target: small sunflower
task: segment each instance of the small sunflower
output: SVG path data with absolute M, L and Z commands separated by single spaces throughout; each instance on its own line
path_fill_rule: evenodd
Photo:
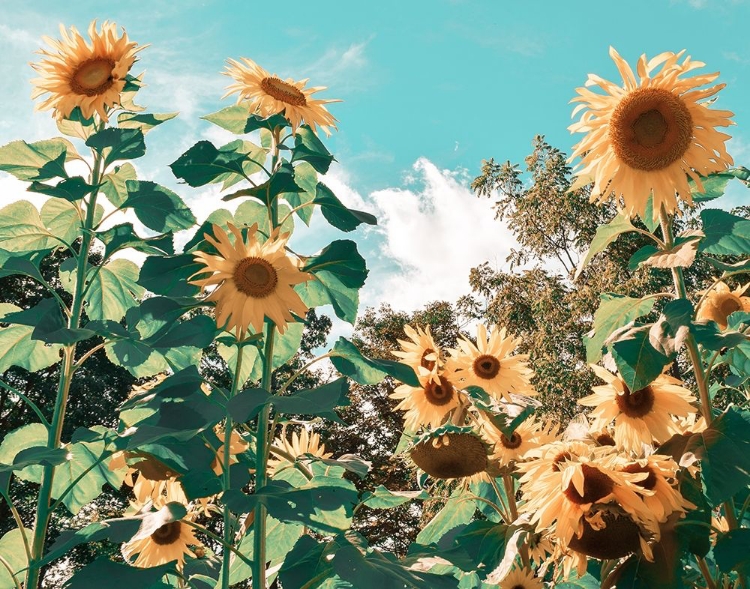
M 493 425 L 486 417 L 482 422 L 482 435 L 494 448 L 490 459 L 498 462 L 500 466 L 507 466 L 524 460 L 529 452 L 554 441 L 558 432 L 558 427 L 549 421 L 543 422 L 532 419 L 527 419 L 516 428 L 510 438 Z
M 406 324 L 404 331 L 411 341 L 405 340 L 398 340 L 402 350 L 391 352 L 395 356 L 402 359 L 399 361 L 412 367 L 419 376 L 438 382 L 438 371 L 442 366 L 440 347 L 434 342 L 429 325 L 425 330 L 418 326 L 416 329 Z
M 434 428 L 440 425 L 444 420 L 449 411 L 458 407 L 459 403 L 458 393 L 452 383 L 440 373 L 436 379 L 419 377 L 421 387 L 414 387 L 402 383 L 389 397 L 401 401 L 395 409 L 407 411 L 404 417 L 405 428 L 415 431 L 421 426 L 428 426 Z
M 270 449 L 272 455 L 268 461 L 268 472 L 271 476 L 283 469 L 293 466 L 293 462 L 309 454 L 323 459 L 332 457 L 332 453 L 326 451 L 325 445 L 320 442 L 320 435 L 316 432 L 309 432 L 304 427 L 299 433 L 293 432 L 290 439 L 287 438 L 285 429 L 273 442 Z M 292 463 L 284 454 L 293 457 Z M 279 449 L 282 452 L 274 452 Z
M 533 571 L 525 568 L 513 568 L 510 573 L 499 582 L 499 589 L 544 589 L 544 585 L 541 579 L 535 576 Z
M 592 387 L 595 393 L 577 401 L 582 405 L 594 408 L 590 415 L 594 418 L 592 426 L 594 430 L 605 428 L 614 419 L 615 423 L 614 438 L 618 448 L 640 453 L 644 444 L 652 445 L 656 442 L 663 443 L 676 433 L 681 433 L 680 428 L 671 416 L 685 417 L 697 411 L 692 404 L 696 399 L 689 390 L 681 386 L 682 382 L 670 376 L 663 374 L 645 388 L 637 391 L 630 391 L 622 379 L 599 366 L 591 365 L 594 372 L 608 384 Z
M 750 312 L 750 297 L 744 295 L 750 285 L 750 282 L 732 291 L 723 281 L 719 281 L 714 288 L 709 291 L 698 308 L 696 318 L 699 321 L 706 321 L 710 320 L 714 321 L 723 329 L 727 329 L 728 317 L 733 313 L 739 311 Z
M 533 372 L 528 366 L 528 354 L 510 355 L 520 343 L 520 339 L 514 339 L 506 335 L 506 330 L 493 327 L 489 335 L 484 325 L 480 324 L 477 327 L 477 346 L 466 339 L 459 340 L 459 348 L 450 351 L 451 355 L 446 364 L 446 371 L 450 380 L 456 382 L 462 387 L 477 386 L 496 398 L 503 398 L 511 402 L 510 394 L 516 394 L 532 396 L 536 394 L 530 382 Z
M 33 69 L 42 77 L 31 80 L 34 87 L 32 99 L 48 93 L 48 97 L 36 105 L 37 110 L 53 109 L 55 118 L 59 120 L 69 116 L 75 107 L 80 107 L 83 116 L 91 119 L 96 112 L 104 122 L 108 121 L 108 110 L 120 104 L 120 95 L 126 83 L 126 76 L 136 60 L 136 53 L 145 47 L 129 40 L 125 31 L 118 37 L 116 24 L 105 21 L 98 32 L 95 20 L 89 26 L 88 32 L 91 42 L 86 41 L 74 26 L 69 32 L 61 25 L 62 42 L 44 36 L 44 39 L 55 51 L 42 49 L 39 53 L 45 58 L 39 63 L 31 64 Z
M 238 102 L 246 101 L 251 109 L 263 117 L 269 117 L 275 114 L 282 114 L 290 122 L 293 132 L 302 124 L 308 124 L 315 133 L 317 124 L 330 137 L 330 127 L 336 128 L 336 120 L 326 108 L 325 104 L 341 102 L 337 99 L 322 99 L 312 98 L 313 94 L 325 89 L 325 87 L 304 88 L 308 80 L 295 81 L 290 78 L 283 80 L 279 77 L 270 73 L 250 59 L 241 58 L 243 63 L 230 59 L 225 74 L 237 82 L 228 86 L 226 96 L 238 92 Z
M 585 86 L 578 88 L 574 115 L 583 110 L 580 120 L 569 127 L 569 131 L 585 133 L 585 137 L 575 146 L 571 159 L 581 156 L 581 163 L 573 189 L 594 181 L 592 200 L 606 201 L 613 191 L 618 198 L 622 196 L 627 214 L 645 217 L 648 198 L 653 194 L 653 217 L 657 218 L 662 207 L 669 213 L 677 212 L 678 198 L 691 205 L 692 199 L 688 177 L 694 180 L 699 190 L 704 190 L 700 177 L 725 169 L 734 163 L 724 144 L 731 136 L 716 130 L 733 124 L 730 111 L 712 109 L 701 100 L 716 95 L 725 84 L 700 89 L 716 80 L 718 73 L 682 77 L 705 64 L 686 58 L 679 63 L 684 51 L 679 53 L 665 52 L 649 60 L 643 54 L 637 64 L 637 78 L 629 65 L 612 47 L 609 52 L 623 79 L 623 87 L 590 73 Z M 605 94 L 591 92 L 589 86 L 599 86 Z
M 286 324 L 294 320 L 292 312 L 303 317 L 308 310 L 292 286 L 310 280 L 310 274 L 300 271 L 297 263 L 287 255 L 285 249 L 289 234 L 275 235 L 262 244 L 256 237 L 257 224 L 248 229 L 248 241 L 243 240 L 241 231 L 229 223 L 229 228 L 234 237 L 234 244 L 221 226 L 213 225 L 215 238 L 205 233 L 205 239 L 218 250 L 218 256 L 201 251 L 195 252 L 195 260 L 207 266 L 192 277 L 190 282 L 202 287 L 218 285 L 205 300 L 216 302 L 216 324 L 235 331 L 240 338 L 251 325 L 256 333 L 261 333 L 265 316 L 272 320 L 282 335 L 286 329 Z M 207 272 L 213 273 L 208 277 L 196 279 L 195 276 L 202 275 Z
M 148 568 L 171 562 L 176 560 L 178 569 L 184 567 L 185 555 L 195 556 L 188 546 L 201 544 L 194 535 L 192 527 L 183 521 L 179 520 L 164 524 L 148 536 L 134 539 L 123 545 L 122 553 L 128 563 L 133 556 L 137 555 L 136 559 L 131 564 L 137 567 Z

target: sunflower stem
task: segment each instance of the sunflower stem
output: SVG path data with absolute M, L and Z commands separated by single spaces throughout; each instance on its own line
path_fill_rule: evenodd
M 231 513 L 229 508 L 224 502 L 223 509 L 223 542 L 224 550 L 222 556 L 222 589 L 228 589 L 230 572 L 230 553 L 233 549 L 228 549 L 233 543 L 231 520 Z M 230 448 L 233 425 L 231 414 L 227 411 L 224 433 L 222 464 L 222 473 L 223 491 L 227 491 L 231 488 L 230 473 Z M 228 400 L 235 396 L 241 384 L 241 373 L 243 356 L 242 341 L 237 341 L 237 358 L 233 378 L 232 386 Z
M 717 589 L 717 586 L 712 576 L 711 575 L 706 562 L 704 558 L 700 557 L 696 557 L 700 569 L 706 581 L 707 585 L 707 589 Z
M 81 234 L 81 245 L 77 258 L 76 277 L 72 304 L 68 318 L 68 329 L 79 329 L 83 305 L 83 297 L 85 288 L 89 254 L 92 242 L 95 219 L 96 203 L 101 177 L 103 158 L 97 151 L 92 150 L 94 161 L 89 184 L 94 187 L 87 204 L 86 214 Z M 52 512 L 51 495 L 55 466 L 45 466 L 38 497 L 30 559 L 24 587 L 28 589 L 37 589 L 39 585 L 41 568 L 40 562 L 43 556 L 47 532 Z M 62 432 L 70 387 L 75 366 L 74 362 L 76 350 L 76 343 L 64 347 L 62 363 L 52 418 L 48 432 L 47 449 L 55 449 L 60 446 Z M 97 127 L 97 132 L 105 128 L 102 121 Z

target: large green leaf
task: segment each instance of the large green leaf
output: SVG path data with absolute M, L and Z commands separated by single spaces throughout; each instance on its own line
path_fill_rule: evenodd
M 587 334 L 585 338 L 587 357 L 587 362 L 594 363 L 601 359 L 604 343 L 614 331 L 626 325 L 637 318 L 647 314 L 651 311 L 656 300 L 652 298 L 638 299 L 612 293 L 601 293 L 600 298 L 600 304 L 594 316 L 592 333 Z
M 593 258 L 597 254 L 604 251 L 619 235 L 636 230 L 630 221 L 628 214 L 623 211 L 607 224 L 598 227 L 589 249 L 576 270 L 575 278 L 579 277 L 585 267 Z
M 63 119 L 56 121 L 59 130 L 64 134 L 81 139 L 85 142 L 95 129 L 96 122 L 93 118 L 85 118 L 82 114 L 80 107 L 75 107 L 68 116 Z
M 375 359 L 368 358 L 362 355 L 354 344 L 341 336 L 336 342 L 332 350 L 328 353 L 331 361 L 335 368 L 342 374 L 361 384 L 367 385 L 380 383 L 387 374 L 400 381 L 414 387 L 422 386 L 413 369 L 405 364 L 389 360 Z
M 248 176 L 261 170 L 260 164 L 265 163 L 266 151 L 262 148 L 252 143 L 238 139 L 220 148 L 216 148 L 210 141 L 199 141 L 170 165 L 174 175 L 193 187 L 197 187 L 212 183 L 225 181 L 229 176 L 237 175 L 241 177 Z
M 145 290 L 138 284 L 139 268 L 132 262 L 125 259 L 115 259 L 100 267 L 92 279 L 84 298 L 87 304 L 86 313 L 91 320 L 107 320 L 120 321 L 124 316 L 127 310 L 137 305 L 136 297 L 141 297 Z
M 292 207 L 297 209 L 295 212 L 306 225 L 309 225 L 314 209 L 311 203 L 315 197 L 317 189 L 318 179 L 317 173 L 313 167 L 306 162 L 300 162 L 294 169 L 294 177 L 296 185 L 303 190 L 279 194 L 280 198 L 284 198 Z
M 10 252 L 30 252 L 40 250 L 49 250 L 61 244 L 45 226 L 36 207 L 31 202 L 20 200 L 0 209 L 0 247 Z
M 82 199 L 93 191 L 94 187 L 90 185 L 80 176 L 64 179 L 53 186 L 36 181 L 33 181 L 27 191 L 35 192 L 56 198 L 60 198 L 72 202 L 77 201 Z
M 139 274 L 138 283 L 149 291 L 161 295 L 176 297 L 193 297 L 201 290 L 198 286 L 188 283 L 188 279 L 197 272 L 205 268 L 204 264 L 195 262 L 191 254 L 180 254 L 173 256 L 150 256 L 144 261 Z
M 147 238 L 139 237 L 131 223 L 123 223 L 97 233 L 97 238 L 105 244 L 104 258 L 107 259 L 116 252 L 125 249 L 131 248 L 143 253 L 157 255 L 170 254 L 174 254 L 174 248 L 173 237 L 171 233 L 163 235 Z
M 22 452 L 25 448 L 46 446 L 48 441 L 48 432 L 45 426 L 40 423 L 34 423 L 22 426 L 6 434 L 0 444 L 0 464 L 4 464 L 9 465 L 13 464 L 18 454 Z M 17 477 L 23 480 L 36 483 L 40 483 L 42 478 L 43 468 L 41 465 L 30 465 L 15 473 Z
M 334 158 L 317 136 L 306 124 L 297 129 L 295 136 L 295 146 L 292 150 L 292 162 L 302 161 L 308 163 L 318 172 L 322 174 L 326 174 Z
M 426 491 L 390 491 L 381 484 L 371 492 L 367 492 L 363 494 L 361 503 L 373 509 L 389 509 L 400 506 L 413 500 L 424 500 L 431 497 Z
M 70 485 L 75 482 L 71 490 L 61 498 L 62 502 L 74 516 L 83 507 L 99 496 L 105 483 L 117 490 L 122 484 L 127 468 L 116 471 L 110 470 L 104 459 L 110 456 L 110 452 L 105 451 L 105 444 L 102 440 L 98 442 L 80 442 L 71 444 L 66 447 L 68 454 L 68 459 L 56 468 L 52 488 L 52 496 L 56 499 L 60 498 Z
M 127 181 L 137 179 L 136 169 L 128 162 L 120 166 L 116 166 L 113 171 L 104 175 L 103 179 L 102 190 L 110 202 L 116 207 L 121 207 L 124 202 L 128 198 Z
M 461 488 L 454 491 L 443 507 L 421 531 L 418 535 L 416 541 L 421 544 L 429 544 L 436 543 L 447 533 L 457 527 L 463 525 L 468 524 L 473 518 L 477 503 L 476 501 L 467 497 Z
M 317 185 L 315 197 L 313 202 L 321 207 L 322 214 L 329 222 L 333 226 L 345 232 L 350 232 L 363 223 L 373 225 L 377 225 L 377 218 L 368 213 L 347 208 L 333 193 L 324 183 L 320 182 Z
M 139 128 L 117 128 L 109 127 L 97 132 L 89 137 L 86 141 L 86 145 L 91 147 L 104 156 L 104 161 L 105 167 L 118 160 L 130 160 L 145 156 L 146 148 L 143 133 Z
M 256 234 L 260 241 L 265 241 L 266 236 L 271 235 L 271 224 L 269 216 L 269 209 L 263 204 L 255 200 L 247 200 L 238 206 L 235 212 L 233 223 L 239 227 L 243 225 L 251 226 L 255 223 L 258 223 L 259 234 Z M 294 220 L 292 216 L 286 217 L 290 209 L 285 203 L 278 206 L 278 215 L 279 219 L 284 219 L 280 229 L 282 233 L 292 233 L 294 229 Z
M 43 204 L 40 215 L 42 222 L 52 236 L 53 235 L 68 244 L 72 244 L 80 235 L 83 227 L 78 211 L 74 205 L 69 202 L 58 199 L 49 199 Z
M 320 254 L 308 258 L 302 270 L 313 274 L 314 279 L 296 287 L 306 304 L 311 307 L 328 304 L 332 304 L 336 316 L 354 324 L 359 302 L 358 290 L 362 287 L 368 274 L 367 268 L 364 260 L 357 250 L 356 243 L 348 240 L 337 240 L 322 250 Z
M 22 311 L 5 315 L 4 320 L 9 323 L 29 327 L 33 329 L 30 336 L 32 340 L 38 340 L 48 344 L 70 344 L 92 337 L 95 333 L 86 329 L 72 329 L 67 327 L 67 323 L 56 300 L 51 298 L 44 298 L 35 307 Z
M 196 220 L 191 210 L 177 194 L 168 189 L 153 182 L 148 181 L 128 180 L 126 186 L 128 196 L 121 206 L 132 208 L 140 221 L 148 228 L 161 233 L 169 231 L 178 231 L 191 228 L 195 224 Z
M 279 195 L 294 192 L 301 192 L 304 190 L 295 183 L 295 175 L 294 168 L 288 163 L 284 163 L 274 171 L 270 178 L 260 185 L 245 189 L 240 190 L 223 197 L 222 200 L 226 201 L 245 196 L 252 196 L 260 200 L 265 206 L 269 206 L 276 200 Z
M 33 467 L 37 465 L 46 466 L 54 466 L 64 463 L 67 459 L 67 450 L 60 448 L 54 448 L 50 449 L 45 446 L 33 446 L 26 447 L 17 453 L 13 460 L 13 464 L 4 464 L 0 463 L 0 472 L 22 471 L 28 467 Z
M 643 389 L 657 378 L 672 360 L 672 358 L 655 349 L 650 340 L 649 326 L 633 329 L 611 344 L 611 351 L 621 377 L 629 389 L 634 392 Z
M 71 143 L 58 137 L 56 139 L 44 140 L 29 144 L 22 140 L 14 141 L 0 148 L 0 171 L 8 172 L 20 180 L 32 180 L 43 181 L 55 178 L 68 178 L 64 167 L 68 148 L 73 148 Z
M 289 126 L 288 121 L 281 115 L 275 114 L 268 118 L 263 118 L 251 113 L 247 106 L 242 104 L 237 104 L 220 110 L 214 113 L 200 117 L 224 129 L 236 134 L 245 134 L 260 129 L 272 130 L 277 127 Z
M 745 256 L 750 254 L 750 220 L 729 213 L 720 209 L 703 209 L 700 214 L 705 235 L 699 246 L 699 251 L 711 254 L 722 255 L 738 255 Z
M 167 589 L 172 586 L 162 582 L 163 576 L 176 573 L 175 565 L 176 561 L 150 568 L 141 568 L 108 560 L 106 557 L 100 557 L 79 570 L 63 584 L 63 589 L 90 589 L 101 586 L 104 579 L 108 589 Z
M 723 195 L 729 182 L 735 178 L 742 180 L 746 185 L 750 171 L 743 167 L 739 167 L 721 172 L 714 173 L 702 178 L 703 190 L 699 191 L 698 187 L 692 179 L 689 180 L 692 196 L 695 203 L 703 203 L 717 198 Z
M 59 362 L 61 346 L 57 345 L 46 346 L 42 341 L 30 339 L 34 330 L 32 326 L 15 324 L 4 328 L 0 328 L 0 373 L 4 372 L 12 366 L 18 366 L 31 372 L 35 372 Z M 19 307 L 8 303 L 0 303 L 0 322 L 7 314 L 22 311 Z
M 454 546 L 461 547 L 473 559 L 476 571 L 484 578 L 499 565 L 505 555 L 506 545 L 506 535 L 509 527 L 504 524 L 487 521 L 475 521 L 468 524 L 454 539 Z
M 725 534 L 721 534 L 716 543 L 714 550 L 714 555 L 718 566 L 723 572 L 728 573 L 734 570 L 745 576 L 750 575 L 750 529 L 744 528 L 731 530 Z
M 34 535 L 32 530 L 26 529 L 22 532 L 19 528 L 15 528 L 4 534 L 0 541 L 0 556 L 13 572 L 15 577 L 15 581 L 5 566 L 0 565 L 0 589 L 15 589 L 22 583 L 24 575 L 24 571 L 28 565 L 28 560 L 24 546 L 22 534 L 25 534 L 30 544 Z

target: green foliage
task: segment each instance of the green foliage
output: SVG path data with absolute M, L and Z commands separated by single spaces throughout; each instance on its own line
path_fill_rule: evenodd
M 61 198 L 71 202 L 79 201 L 92 192 L 95 187 L 90 185 L 80 176 L 63 179 L 54 186 L 35 181 L 30 184 L 28 191 L 35 192 L 57 198 Z
M 197 222 L 191 211 L 178 195 L 170 190 L 155 183 L 147 181 L 126 180 L 127 199 L 120 205 L 124 208 L 132 208 L 140 221 L 148 228 L 158 232 L 177 231 L 191 228 Z
M 718 566 L 723 572 L 728 573 L 733 570 L 743 575 L 747 576 L 750 572 L 750 529 L 745 528 L 741 529 L 735 529 L 723 534 L 718 539 L 714 551 L 714 555 Z
M 18 201 L 0 209 L 0 247 L 10 252 L 31 252 L 41 250 L 49 250 L 61 244 L 45 226 L 36 207 L 28 201 Z
M 145 290 L 138 283 L 139 268 L 132 262 L 125 259 L 116 259 L 94 269 L 94 274 L 89 281 L 88 289 L 84 298 L 87 305 L 87 314 L 91 320 L 110 320 L 119 322 L 125 315 L 127 311 L 137 305 L 136 298 L 142 296 Z
M 259 129 L 273 130 L 275 128 L 289 126 L 287 121 L 282 115 L 274 115 L 268 118 L 263 118 L 251 113 L 246 105 L 238 104 L 220 110 L 215 113 L 200 117 L 224 129 L 236 134 L 246 134 Z
M 461 491 L 461 489 L 457 489 L 446 502 L 444 506 L 441 510 L 421 531 L 416 539 L 418 543 L 423 544 L 437 543 L 443 536 L 455 528 L 469 523 L 473 517 L 477 503 L 475 500 L 467 498 Z
M 43 341 L 32 339 L 34 327 L 27 325 L 12 324 L 6 327 L 0 328 L 0 373 L 4 372 L 13 366 L 17 366 L 33 372 L 50 366 L 59 362 L 60 345 L 46 346 Z M 21 313 L 20 308 L 8 303 L 0 303 L 0 313 L 3 319 L 10 313 Z
M 27 529 L 22 530 L 17 528 L 5 533 L 0 540 L 0 556 L 13 572 L 16 577 L 15 583 L 10 573 L 5 566 L 0 566 L 0 589 L 15 589 L 19 578 L 22 572 L 28 565 L 28 560 L 23 543 L 22 534 L 26 534 L 29 538 L 31 535 L 31 530 Z
M 639 391 L 655 380 L 662 372 L 664 368 L 672 361 L 670 357 L 662 353 L 652 345 L 648 326 L 632 330 L 611 345 L 611 351 L 621 377 L 631 392 Z
M 176 117 L 179 113 L 178 112 L 161 114 L 141 113 L 123 112 L 118 115 L 118 127 L 122 129 L 139 129 L 144 135 L 153 128 L 163 123 Z
M 146 152 L 143 132 L 137 128 L 106 128 L 90 136 L 86 141 L 87 145 L 103 156 L 105 168 L 116 161 L 142 157 Z
M 210 183 L 223 182 L 234 176 L 246 177 L 261 170 L 258 162 L 264 161 L 266 152 L 263 148 L 244 140 L 236 140 L 220 148 L 216 148 L 211 142 L 203 140 L 197 143 L 170 165 L 175 176 L 183 180 L 192 187 L 199 187 Z
M 389 360 L 371 359 L 362 355 L 354 344 L 340 336 L 329 354 L 332 363 L 339 372 L 360 384 L 377 384 L 387 375 L 391 376 L 402 382 L 418 388 L 420 383 L 412 368 L 402 363 Z
M 377 224 L 376 218 L 371 214 L 350 209 L 345 206 L 341 202 L 325 184 L 318 182 L 315 195 L 313 202 L 321 207 L 322 214 L 328 220 L 331 225 L 345 232 L 350 232 L 363 223 L 373 225 Z
M 64 139 L 57 138 L 49 140 L 38 141 L 30 144 L 21 140 L 12 142 L 0 148 L 0 171 L 8 172 L 20 180 L 35 181 L 44 181 L 56 178 L 68 178 L 64 165 L 68 156 L 68 149 L 75 154 L 72 144 Z
M 597 254 L 602 252 L 623 233 L 634 231 L 635 229 L 626 213 L 622 212 L 608 223 L 599 227 L 586 254 L 580 263 L 576 272 L 576 277 L 580 276 L 584 268 L 593 258 Z
M 161 580 L 167 574 L 175 572 L 175 564 L 171 563 L 149 568 L 138 568 L 128 565 L 112 561 L 102 556 L 76 573 L 63 585 L 63 589 L 89 589 L 102 583 L 102 579 L 107 579 L 107 584 L 110 589 L 130 589 L 137 587 L 144 589 L 165 589 L 172 585 L 164 585 Z
M 699 246 L 699 250 L 708 254 L 725 255 L 750 255 L 750 220 L 729 213 L 719 209 L 703 209 L 700 214 L 703 230 L 705 235 Z
M 308 125 L 303 125 L 297 129 L 295 136 L 295 146 L 292 151 L 292 163 L 297 162 L 307 162 L 319 173 L 326 174 L 334 158 Z
M 634 298 L 611 293 L 602 293 L 600 297 L 601 302 L 594 316 L 592 332 L 586 338 L 586 358 L 588 363 L 594 363 L 601 359 L 603 347 L 607 339 L 617 330 L 638 318 L 647 314 L 652 310 L 655 302 L 654 298 Z

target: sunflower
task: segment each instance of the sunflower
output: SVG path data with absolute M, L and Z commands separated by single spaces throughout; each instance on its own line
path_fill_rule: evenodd
M 292 467 L 296 460 L 309 454 L 324 459 L 332 457 L 332 453 L 326 451 L 325 445 L 320 442 L 320 435 L 316 432 L 308 433 L 307 429 L 302 428 L 299 434 L 293 432 L 290 439 L 287 439 L 286 431 L 282 430 L 281 434 L 274 440 L 269 451 L 275 456 L 269 458 L 268 463 L 268 474 L 272 475 L 286 468 Z
M 710 320 L 714 321 L 723 329 L 727 329 L 728 318 L 731 314 L 737 311 L 750 312 L 750 297 L 743 296 L 750 285 L 749 283 L 732 291 L 729 288 L 723 281 L 719 281 L 711 290 L 706 293 L 704 298 L 698 308 L 696 318 L 699 321 L 706 321 Z
M 481 422 L 482 435 L 494 448 L 490 458 L 503 466 L 507 466 L 513 463 L 523 461 L 528 453 L 555 440 L 559 427 L 549 421 L 541 422 L 534 419 L 527 419 L 514 430 L 510 438 L 492 424 L 490 420 L 485 417 Z
M 326 108 L 325 104 L 341 102 L 337 99 L 322 99 L 310 98 L 314 94 L 326 88 L 324 87 L 304 88 L 308 80 L 295 81 L 290 78 L 283 80 L 277 76 L 271 74 L 250 59 L 242 58 L 243 64 L 231 58 L 224 74 L 234 79 L 236 82 L 227 87 L 225 97 L 237 91 L 238 102 L 247 101 L 249 107 L 263 118 L 282 113 L 290 123 L 294 133 L 301 124 L 308 124 L 315 133 L 317 124 L 330 137 L 330 127 L 336 128 L 336 120 Z
M 682 433 L 679 426 L 671 417 L 685 417 L 697 411 L 692 404 L 696 399 L 689 390 L 681 386 L 681 381 L 663 373 L 646 387 L 637 391 L 630 391 L 623 380 L 601 367 L 592 364 L 593 372 L 608 384 L 593 387 L 594 394 L 578 400 L 580 404 L 594 408 L 590 415 L 594 418 L 592 426 L 594 430 L 605 428 L 614 419 L 615 423 L 614 436 L 617 447 L 629 451 L 641 453 L 643 444 L 663 443 L 676 433 Z
M 137 536 L 122 546 L 122 554 L 128 562 L 134 555 L 138 555 L 132 564 L 137 567 L 148 568 L 171 562 L 176 560 L 178 569 L 184 567 L 185 555 L 195 556 L 188 546 L 193 545 L 199 545 L 200 543 L 195 536 L 192 527 L 183 520 L 179 520 L 164 524 L 149 535 L 144 537 Z
M 459 342 L 459 348 L 450 350 L 451 356 L 446 363 L 446 371 L 450 380 L 456 382 L 462 387 L 477 386 L 496 398 L 504 398 L 508 401 L 512 401 L 510 394 L 519 394 L 532 396 L 536 394 L 530 382 L 533 372 L 527 365 L 528 354 L 509 355 L 520 344 L 520 339 L 514 339 L 506 335 L 506 330 L 493 327 L 489 335 L 484 325 L 480 324 L 477 327 L 477 346 L 463 337 Z
M 434 428 L 441 424 L 449 411 L 458 407 L 459 403 L 458 393 L 452 383 L 440 373 L 436 379 L 419 377 L 421 387 L 414 387 L 402 383 L 389 397 L 401 401 L 395 409 L 407 411 L 404 417 L 405 428 L 415 431 L 422 425 Z
M 523 568 L 515 568 L 502 580 L 499 584 L 499 589 L 544 589 L 544 585 L 541 579 L 535 577 L 534 572 L 531 570 Z
M 287 255 L 285 250 L 288 234 L 274 235 L 262 244 L 256 237 L 257 223 L 248 229 L 248 241 L 243 240 L 241 231 L 231 223 L 227 226 L 235 238 L 233 245 L 224 229 L 213 224 L 215 238 L 208 234 L 204 234 L 205 239 L 217 249 L 219 256 L 200 251 L 195 253 L 195 261 L 207 266 L 192 276 L 190 282 L 202 287 L 218 285 L 205 300 L 216 302 L 216 323 L 228 330 L 235 330 L 238 337 L 242 336 L 251 325 L 257 334 L 261 332 L 265 316 L 272 320 L 281 334 L 285 332 L 287 322 L 293 321 L 292 312 L 303 317 L 308 310 L 292 286 L 310 280 L 311 275 L 300 271 L 297 263 Z M 212 273 L 208 278 L 192 279 L 207 272 Z
M 722 170 L 734 163 L 724 144 L 731 136 L 716 130 L 733 124 L 730 118 L 734 113 L 713 109 L 699 101 L 718 93 L 725 85 L 720 84 L 704 89 L 699 88 L 715 81 L 719 73 L 681 77 L 704 64 L 687 57 L 679 63 L 684 51 L 679 53 L 665 52 L 649 60 L 643 54 L 637 63 L 638 80 L 627 62 L 611 47 L 610 53 L 624 81 L 623 87 L 590 73 L 585 86 L 577 89 L 578 96 L 571 101 L 580 103 L 574 110 L 574 115 L 583 110 L 580 120 L 569 127 L 569 131 L 587 133 L 575 147 L 571 159 L 581 156 L 580 169 L 573 190 L 594 180 L 593 200 L 606 201 L 613 191 L 616 197 L 622 196 L 628 214 L 644 217 L 649 196 L 653 194 L 653 217 L 657 218 L 662 207 L 670 214 L 677 210 L 677 192 L 681 200 L 693 204 L 688 177 L 694 180 L 699 190 L 704 190 L 700 177 Z M 605 94 L 593 92 L 587 86 L 599 86 Z
M 419 376 L 438 382 L 438 371 L 442 364 L 440 347 L 434 342 L 429 326 L 424 330 L 419 326 L 415 329 L 406 324 L 404 331 L 411 341 L 405 340 L 398 340 L 402 350 L 391 352 L 394 356 L 401 358 L 400 362 L 412 367 Z
M 428 433 L 415 440 L 409 451 L 409 456 L 416 466 L 431 476 L 441 479 L 471 478 L 484 472 L 488 465 L 489 446 L 469 427 L 462 427 L 448 424 Z
M 48 93 L 48 97 L 36 106 L 37 110 L 53 109 L 55 118 L 59 120 L 69 116 L 75 107 L 79 107 L 84 118 L 92 118 L 96 112 L 104 122 L 108 121 L 108 110 L 120 104 L 120 95 L 126 83 L 126 76 L 136 60 L 136 53 L 146 46 L 137 47 L 137 43 L 131 42 L 123 28 L 122 35 L 118 37 L 116 24 L 105 21 L 101 27 L 101 31 L 97 31 L 96 21 L 91 22 L 88 31 L 91 42 L 87 42 L 73 26 L 69 32 L 61 25 L 62 42 L 44 36 L 44 39 L 55 51 L 42 49 L 38 52 L 45 58 L 39 63 L 30 64 L 41 77 L 32 80 L 33 86 L 32 99 Z

